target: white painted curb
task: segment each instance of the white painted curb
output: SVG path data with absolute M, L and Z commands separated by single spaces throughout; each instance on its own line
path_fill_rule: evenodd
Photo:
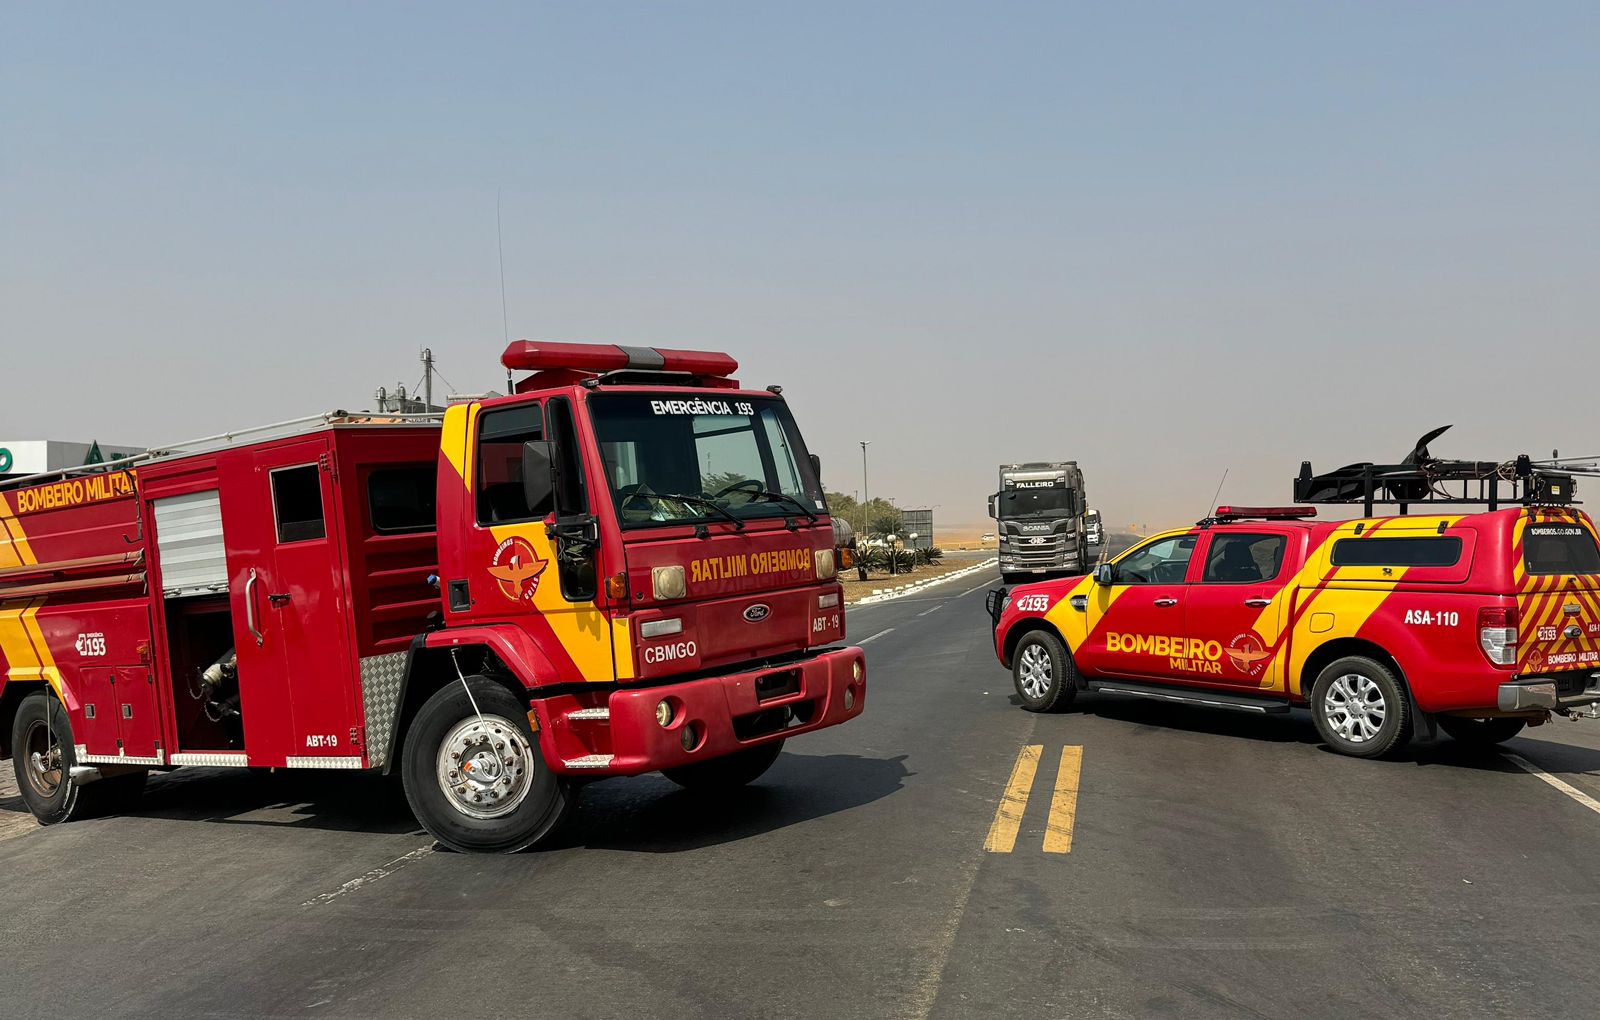
M 985 571 L 997 565 L 998 559 L 992 558 L 955 572 L 922 582 L 897 587 L 890 590 L 874 589 L 873 594 L 851 604 L 848 608 L 870 605 L 911 595 L 941 584 Z

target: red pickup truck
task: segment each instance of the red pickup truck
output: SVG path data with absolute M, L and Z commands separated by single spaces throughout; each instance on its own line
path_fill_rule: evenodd
M 1458 740 L 1489 744 L 1507 740 L 1529 725 L 1600 702 L 1600 544 L 1590 517 L 1570 507 L 1518 507 L 1487 512 L 1315 522 L 1311 507 L 1257 511 L 1224 509 L 1194 527 L 1153 536 L 1086 577 L 1027 584 L 991 595 L 997 656 L 1011 670 L 1022 706 L 1031 711 L 1059 710 L 1082 689 L 1262 713 L 1309 707 L 1322 740 L 1341 753 L 1376 758 L 1435 725 Z

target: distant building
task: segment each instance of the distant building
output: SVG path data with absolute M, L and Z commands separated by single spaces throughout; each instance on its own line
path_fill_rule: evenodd
M 14 440 L 0 439 L 0 480 L 101 463 L 108 463 L 145 452 L 143 447 L 101 445 L 92 441 L 87 443 L 50 440 Z

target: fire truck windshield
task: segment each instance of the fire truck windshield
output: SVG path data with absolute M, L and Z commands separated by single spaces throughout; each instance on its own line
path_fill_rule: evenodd
M 1010 489 L 1003 493 L 1000 503 L 1001 515 L 1005 517 L 1021 517 L 1041 515 L 1058 516 L 1064 513 L 1070 514 L 1075 511 L 1073 492 L 1064 486 L 1034 489 Z
M 689 394 L 681 392 L 660 394 L 598 393 L 589 398 L 590 413 L 618 516 L 624 529 L 731 520 L 735 522 L 824 512 L 827 507 L 801 438 L 786 405 L 778 398 Z

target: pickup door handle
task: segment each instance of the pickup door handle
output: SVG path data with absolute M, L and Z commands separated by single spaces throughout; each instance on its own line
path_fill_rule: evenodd
M 1159 607 L 1171 607 L 1178 605 L 1178 599 L 1171 597 L 1162 597 L 1154 600 L 1153 605 Z
M 1255 597 L 1245 599 L 1243 604 L 1248 607 L 1259 608 L 1268 607 L 1272 601 L 1268 598 Z

